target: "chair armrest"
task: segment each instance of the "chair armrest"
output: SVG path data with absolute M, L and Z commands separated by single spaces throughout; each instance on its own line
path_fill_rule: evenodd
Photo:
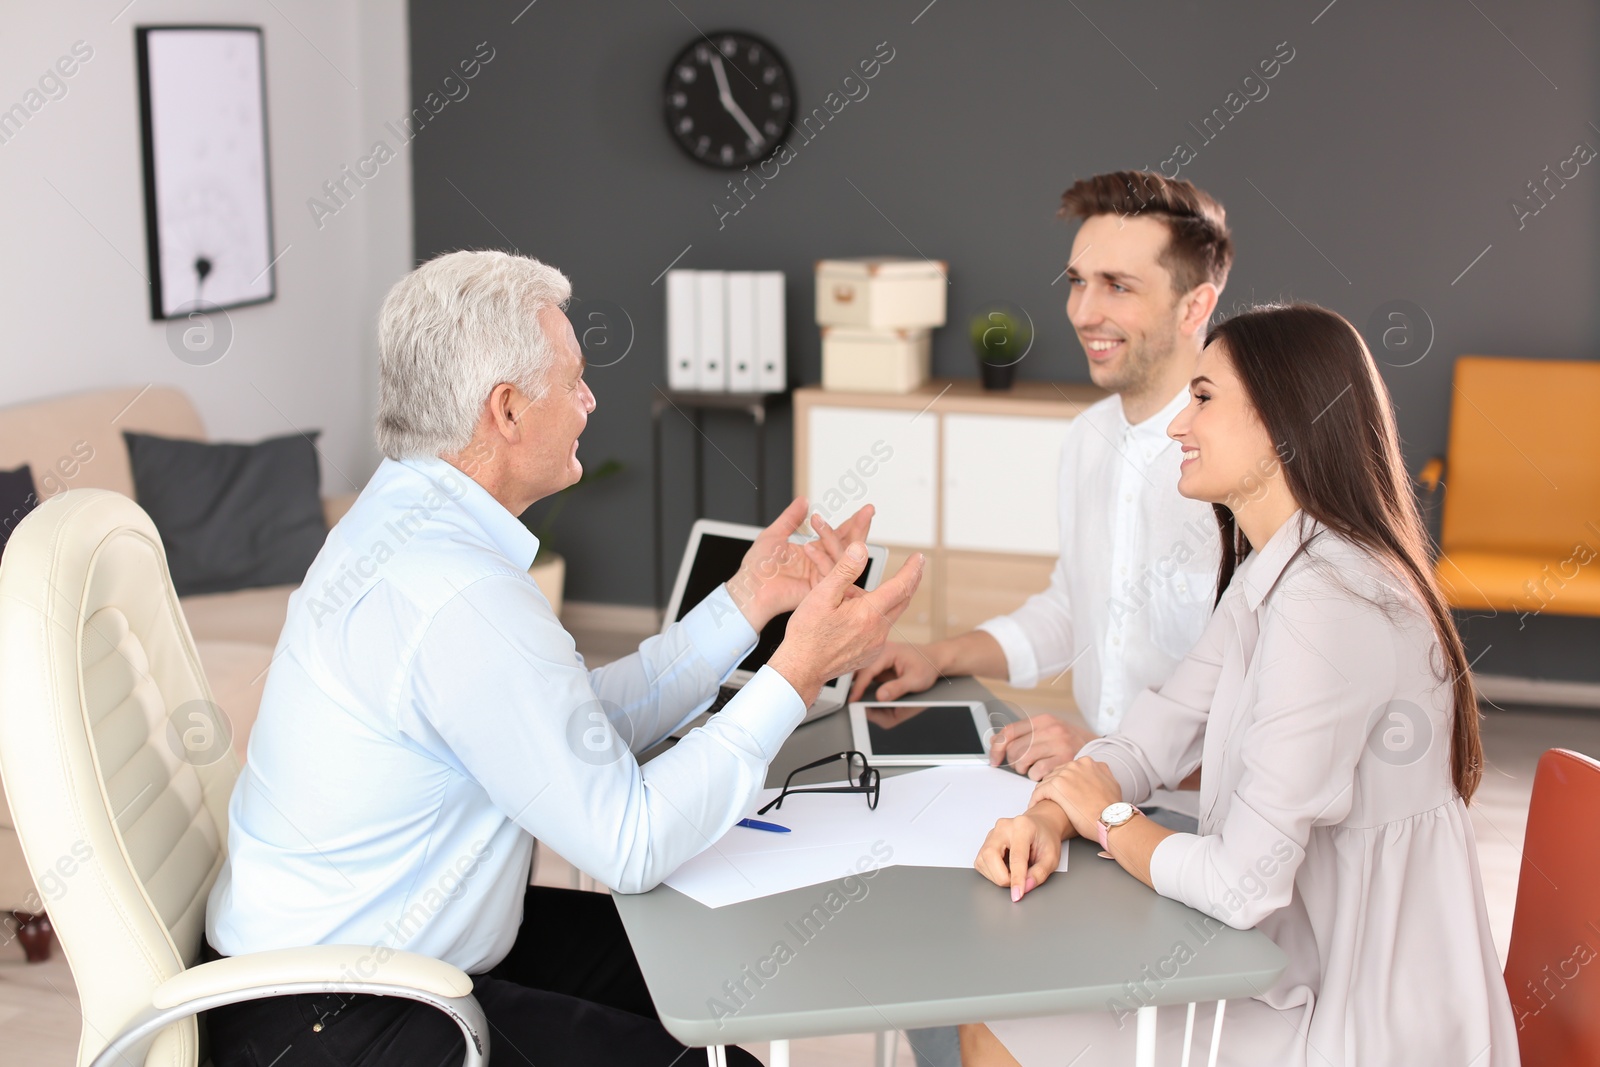
M 1429 459 L 1417 476 L 1418 482 L 1430 491 L 1437 491 L 1442 481 L 1445 470 L 1445 461 L 1443 457 L 1436 456 Z
M 487 1067 L 489 1046 L 488 1023 L 471 991 L 472 979 L 453 965 L 412 953 L 393 951 L 380 963 L 378 947 L 344 945 L 283 949 L 218 960 L 188 969 L 156 987 L 149 1007 L 136 1014 L 91 1062 L 90 1067 L 125 1067 L 128 1062 L 143 1062 L 139 1046 L 153 1039 L 162 1029 L 210 1009 L 251 1000 L 300 994 L 333 993 L 402 997 L 428 1005 L 446 1014 L 460 1029 L 467 1045 L 462 1067 Z
M 152 995 L 152 1006 L 163 1010 L 180 1004 L 248 989 L 292 984 L 319 983 L 340 986 L 367 984 L 403 987 L 447 998 L 468 996 L 474 987 L 471 978 L 449 963 L 410 952 L 396 951 L 380 964 L 373 946 L 324 945 L 261 952 L 226 958 L 192 967 L 159 985 Z
M 323 508 L 326 524 L 331 528 L 349 511 L 358 497 L 360 492 L 332 496 L 323 498 Z

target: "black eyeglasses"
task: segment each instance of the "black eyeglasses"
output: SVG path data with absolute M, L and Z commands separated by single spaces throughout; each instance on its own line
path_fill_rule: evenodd
M 801 793 L 866 793 L 869 809 L 876 809 L 880 793 L 880 773 L 878 769 L 870 767 L 863 753 L 856 750 L 836 753 L 800 767 L 788 775 L 780 795 L 758 810 L 757 814 L 764 814 L 774 808 L 780 808 L 785 797 Z M 847 762 L 846 784 L 841 786 L 799 786 L 791 788 L 791 783 L 795 775 L 842 760 Z

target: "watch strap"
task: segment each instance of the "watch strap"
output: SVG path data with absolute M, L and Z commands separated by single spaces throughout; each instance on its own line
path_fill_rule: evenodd
M 1097 833 L 1100 846 L 1102 851 L 1109 851 L 1108 840 L 1108 832 L 1110 828 L 1104 821 L 1097 819 Z M 1131 821 L 1132 815 L 1137 814 L 1142 814 L 1142 810 L 1135 806 L 1131 806 L 1131 812 L 1129 819 L 1116 825 L 1125 825 L 1126 821 Z

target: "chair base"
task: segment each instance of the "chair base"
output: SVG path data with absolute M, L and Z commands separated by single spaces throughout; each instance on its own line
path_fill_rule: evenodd
M 9 919 L 15 930 L 14 936 L 21 943 L 28 963 L 41 963 L 50 960 L 54 938 L 53 927 L 46 913 L 34 913 L 15 910 L 9 912 Z

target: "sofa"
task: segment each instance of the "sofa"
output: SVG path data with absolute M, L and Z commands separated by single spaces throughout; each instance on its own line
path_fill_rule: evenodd
M 135 431 L 182 439 L 207 440 L 205 428 L 191 400 L 179 389 L 151 385 L 93 391 L 0 409 L 0 471 L 29 464 L 41 500 L 71 488 L 102 488 L 134 497 L 132 470 L 122 431 Z M 257 713 L 268 666 L 287 613 L 287 604 L 293 585 L 184 597 L 181 605 L 215 701 L 223 710 L 232 728 L 232 745 L 243 762 L 250 730 Z M 0 914 L 13 913 L 13 925 L 30 959 L 42 958 L 49 946 L 47 920 L 31 918 L 48 909 L 49 895 L 37 887 L 23 859 L 8 806 L 0 805 Z M 324 499 L 324 510 L 330 527 L 353 504 L 356 493 Z

